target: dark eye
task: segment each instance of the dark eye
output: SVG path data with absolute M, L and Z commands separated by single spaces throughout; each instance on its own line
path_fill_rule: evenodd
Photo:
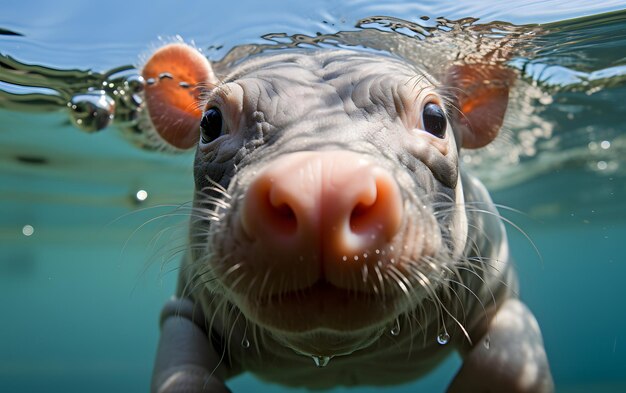
M 424 129 L 433 135 L 439 138 L 444 138 L 447 125 L 447 120 L 444 112 L 442 108 L 437 103 L 430 102 L 425 105 L 423 109 L 422 118 L 424 126 Z
M 221 136 L 222 132 L 223 123 L 222 119 L 222 115 L 219 109 L 215 107 L 212 107 L 204 112 L 200 123 L 201 139 L 203 143 L 209 143 Z

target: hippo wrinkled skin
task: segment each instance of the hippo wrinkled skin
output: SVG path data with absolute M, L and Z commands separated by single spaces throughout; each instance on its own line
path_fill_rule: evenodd
M 483 184 L 459 168 L 459 149 L 482 147 L 495 138 L 502 123 L 515 73 L 503 65 L 488 61 L 450 65 L 443 80 L 436 80 L 417 65 L 380 53 L 330 49 L 293 49 L 255 54 L 231 67 L 226 75 L 216 76 L 209 61 L 191 46 L 177 42 L 158 49 L 143 67 L 146 107 L 150 123 L 164 142 L 181 150 L 197 146 L 194 168 L 196 190 L 190 222 L 189 245 L 181 267 L 176 296 L 165 305 L 161 318 L 161 335 L 152 383 L 152 392 L 226 392 L 225 380 L 247 370 L 262 379 L 291 386 L 326 388 L 343 385 L 384 385 L 408 382 L 428 372 L 455 349 L 464 362 L 447 391 L 452 392 L 552 392 L 553 384 L 537 321 L 518 297 L 516 276 L 511 264 L 504 226 Z

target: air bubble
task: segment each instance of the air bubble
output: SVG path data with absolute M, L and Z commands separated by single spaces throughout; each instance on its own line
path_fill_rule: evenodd
M 136 202 L 144 202 L 148 197 L 148 192 L 142 189 L 136 192 L 135 197 Z
M 23 226 L 22 231 L 23 235 L 28 237 L 34 234 L 34 228 L 32 225 L 28 225 L 28 224 Z
M 316 366 L 320 368 L 326 367 L 329 363 L 332 357 L 330 356 L 317 356 L 313 355 L 312 358 Z
M 348 257 L 347 259 L 347 256 L 344 255 L 342 258 L 343 261 L 347 261 Z
M 136 94 L 142 92 L 144 89 L 145 81 L 143 77 L 139 75 L 131 75 L 125 79 L 124 83 L 124 87 L 127 92 L 131 94 Z
M 437 336 L 437 341 L 440 345 L 444 345 L 448 343 L 449 341 L 450 336 L 449 335 L 446 331 L 444 331 Z
M 490 349 L 490 338 L 491 337 L 487 336 L 484 341 L 483 344 L 486 349 Z
M 245 349 L 249 348 L 250 347 L 250 343 L 248 339 L 244 337 L 241 342 L 241 346 Z
M 86 93 L 74 95 L 67 105 L 70 111 L 70 118 L 77 127 L 87 132 L 93 132 L 101 130 L 107 127 L 113 121 L 115 110 L 115 103 L 114 99 L 110 97 L 102 90 L 95 90 Z

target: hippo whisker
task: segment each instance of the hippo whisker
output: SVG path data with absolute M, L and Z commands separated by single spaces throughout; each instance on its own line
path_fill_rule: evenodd
M 543 264 L 543 258 L 538 248 L 534 242 L 526 232 L 520 227 L 511 220 L 503 216 L 498 213 L 483 209 L 470 208 L 467 208 L 468 212 L 485 214 L 486 215 L 491 215 L 499 219 L 503 222 L 509 225 L 519 232 L 519 233 L 523 235 L 530 244 L 542 262 Z
M 464 336 L 467 340 L 470 345 L 473 345 L 473 342 L 466 328 L 462 322 L 458 320 L 456 316 L 449 310 L 441 300 L 437 296 L 436 301 L 441 305 L 441 309 L 443 309 L 448 317 L 452 319 L 461 330 Z M 444 331 L 447 335 L 448 330 L 445 325 L 445 321 L 443 319 L 443 313 L 442 315 L 442 322 L 444 327 Z
M 262 294 L 265 293 L 264 290 L 266 287 L 272 273 L 272 267 L 270 267 L 264 272 L 263 276 L 263 280 L 261 281 L 261 285 L 258 292 Z
M 211 196 L 214 194 L 219 195 L 220 198 L 230 200 L 233 198 L 228 191 L 223 186 L 211 179 L 207 177 L 206 181 L 210 184 L 196 191 L 196 195 L 200 197 Z
M 135 235 L 144 228 L 148 225 L 155 222 L 169 218 L 176 217 L 185 217 L 185 218 L 189 217 L 189 213 L 180 213 L 176 211 L 180 210 L 178 208 L 175 212 L 167 213 L 156 216 L 149 219 L 144 222 L 136 228 L 133 231 L 128 237 L 124 245 L 124 249 Z M 152 208 L 158 208 L 161 206 L 156 206 Z M 170 228 L 172 227 L 167 227 Z
M 468 314 L 462 298 L 454 287 L 449 281 L 445 280 L 439 280 L 445 293 L 448 295 L 448 299 L 445 300 L 450 300 L 450 307 L 454 309 L 456 315 L 458 310 L 457 307 L 460 306 L 461 310 L 460 314 L 461 316 L 463 327 L 465 324 Z M 456 299 L 456 303 L 452 302 L 452 296 L 449 296 L 449 292 L 453 292 L 452 293 Z
M 452 291 L 457 300 L 461 301 L 461 297 L 459 295 L 454 289 L 438 276 L 426 276 L 426 274 L 421 271 L 422 264 L 418 264 L 412 261 L 409 261 L 409 266 L 413 272 L 420 278 L 418 282 L 427 292 L 429 298 L 433 301 L 438 317 L 437 319 L 440 324 L 436 330 L 441 331 L 441 324 L 443 324 L 443 330 L 447 332 L 444 317 L 446 315 L 452 319 L 461 329 L 470 342 L 468 334 L 463 323 L 460 322 L 457 318 L 445 305 L 438 293 L 437 287 L 443 289 L 444 293 L 448 290 Z M 456 276 L 456 273 L 447 265 L 445 261 L 438 261 L 432 257 L 425 257 L 424 260 L 430 260 L 435 266 L 444 268 Z M 463 315 L 465 315 L 465 311 L 463 308 Z M 434 284 L 431 280 L 435 280 Z
M 361 273 L 362 283 L 364 284 L 368 284 L 369 268 L 367 264 L 363 264 L 361 268 Z
M 230 209 L 231 205 L 227 202 L 220 198 L 212 196 L 206 195 L 202 195 L 204 196 L 198 197 L 200 204 L 205 206 L 199 206 L 195 208 L 199 210 L 208 214 L 212 214 L 213 217 L 219 217 L 217 210 L 220 209 Z
M 461 287 L 470 293 L 478 302 L 483 310 L 484 315 L 487 316 L 487 312 L 484 304 L 481 298 L 468 286 L 464 284 L 459 280 L 455 280 L 451 278 L 447 278 L 443 280 L 447 283 L 451 283 L 457 285 Z M 462 314 L 464 318 L 468 315 L 465 309 L 464 303 L 452 286 L 448 285 L 447 287 L 454 292 L 460 305 L 462 309 Z M 495 298 L 492 293 L 492 298 L 495 305 L 496 303 Z
M 387 270 L 388 276 L 391 276 L 393 282 L 402 292 L 405 296 L 407 300 L 407 304 L 411 304 L 413 299 L 408 289 L 412 287 L 404 275 L 394 266 L 390 265 Z
M 217 284 L 221 284 L 216 278 L 215 269 L 207 262 L 213 259 L 213 255 L 209 253 L 203 258 L 198 260 L 193 264 L 189 265 L 191 268 L 191 276 L 182 291 L 191 294 L 197 290 L 201 290 L 206 287 L 207 284 L 215 282 Z M 220 289 L 221 285 L 214 286 L 212 285 L 210 289 L 213 291 Z M 205 270 L 198 270 L 198 266 L 204 266 Z M 209 279 L 204 279 L 205 275 L 209 275 Z M 226 259 L 228 255 L 221 258 Z M 193 283 L 193 287 L 189 286 Z
M 214 276 L 209 276 L 209 278 L 202 277 L 210 273 L 208 272 L 202 272 L 197 274 L 194 274 L 181 290 L 181 292 L 187 296 L 191 296 L 197 292 L 202 290 L 206 288 L 207 284 L 215 282 L 217 278 Z
M 411 327 L 413 321 L 418 325 L 420 334 L 423 338 L 422 343 L 422 347 L 427 347 L 427 329 L 426 325 L 427 319 L 427 312 L 426 308 L 424 304 L 420 304 L 412 310 L 407 314 L 407 320 L 410 324 Z M 407 355 L 408 357 L 412 353 L 413 343 L 416 337 L 416 334 L 411 334 L 410 341 L 410 347 Z
M 385 301 L 385 281 L 380 266 L 380 264 L 377 264 L 374 268 L 378 280 L 381 297 L 382 300 Z

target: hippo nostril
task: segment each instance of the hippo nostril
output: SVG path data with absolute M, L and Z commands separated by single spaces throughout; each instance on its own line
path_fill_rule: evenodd
M 402 219 L 402 203 L 399 197 L 399 191 L 393 179 L 387 176 L 378 176 L 374 181 L 373 192 L 365 193 L 352 210 L 349 220 L 350 229 L 352 233 L 358 236 L 369 236 L 373 240 L 377 239 L 382 236 L 379 240 L 388 241 L 396 234 Z
M 250 186 L 244 199 L 243 209 L 241 219 L 242 228 L 250 239 L 265 239 L 264 242 L 271 241 L 283 243 L 289 239 L 293 239 L 298 230 L 300 218 L 297 195 L 290 191 L 289 185 L 279 181 L 272 175 L 262 174 Z
M 351 214 L 350 219 L 350 228 L 352 232 L 357 233 L 361 233 L 367 230 L 368 226 L 368 222 L 369 212 L 372 208 L 372 205 L 367 205 L 362 203 L 358 203 L 354 208 Z
M 268 198 L 267 217 L 265 218 L 270 221 L 269 223 L 274 230 L 285 235 L 294 234 L 297 230 L 297 224 L 298 224 L 296 215 L 294 211 L 287 203 L 283 203 L 276 205 L 271 202 L 270 198 Z

